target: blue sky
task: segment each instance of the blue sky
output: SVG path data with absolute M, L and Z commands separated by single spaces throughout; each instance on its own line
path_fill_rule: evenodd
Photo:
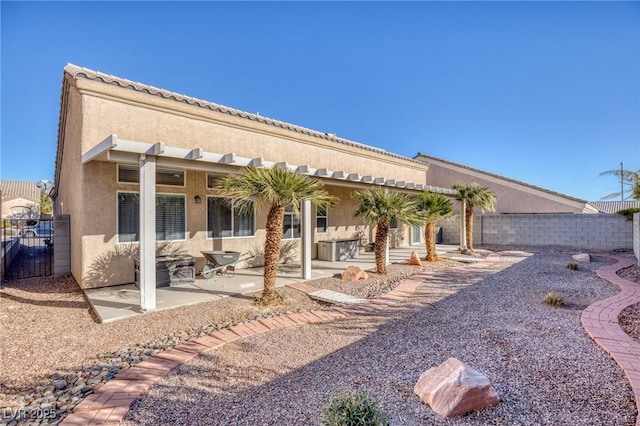
M 56 144 L 62 68 L 70 63 L 325 132 L 411 157 L 421 152 L 534 184 L 579 198 L 593 201 L 620 188 L 614 177 L 598 177 L 601 171 L 618 168 L 621 160 L 630 169 L 640 170 L 640 2 L 269 2 L 265 3 L 175 2 L 1 2 L 1 178 L 8 180 L 52 179 Z

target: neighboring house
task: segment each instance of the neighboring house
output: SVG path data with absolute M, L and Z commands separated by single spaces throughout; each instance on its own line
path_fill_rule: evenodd
M 594 206 L 600 213 L 616 213 L 621 210 L 632 208 L 640 208 L 640 201 L 591 201 L 590 204 Z
M 184 253 L 196 257 L 198 270 L 205 264 L 201 250 L 231 250 L 259 254 L 264 246 L 266 209 L 258 208 L 249 215 L 234 210 L 233 201 L 220 197 L 214 188 L 218 178 L 248 166 L 263 167 L 284 167 L 315 177 L 324 183 L 328 191 L 339 198 L 337 205 L 325 212 L 305 207 L 300 218 L 287 208 L 283 238 L 286 247 L 293 247 L 302 262 L 304 274 L 310 275 L 310 259 L 316 257 L 318 241 L 363 236 L 372 242 L 374 231 L 352 215 L 357 205 L 351 196 L 354 191 L 375 186 L 413 193 L 426 189 L 452 195 L 452 189 L 428 187 L 427 168 L 422 162 L 324 133 L 78 67 L 70 64 L 64 69 L 53 197 L 55 214 L 70 216 L 70 270 L 83 289 L 134 282 L 134 259 L 139 258 L 145 288 L 155 266 L 155 244 L 162 253 Z M 422 232 L 400 224 L 393 234 L 394 245 L 418 244 Z
M 430 184 L 441 187 L 449 187 L 458 182 L 468 183 L 475 182 L 490 189 L 496 194 L 497 200 L 495 213 L 511 214 L 524 213 L 598 213 L 598 210 L 587 201 L 495 174 L 431 156 L 419 152 L 414 158 L 428 166 L 427 180 Z
M 20 181 L 0 181 L 0 191 L 2 195 L 1 210 L 3 219 L 27 219 L 39 217 L 40 201 L 40 196 L 41 190 L 36 186 L 36 182 Z

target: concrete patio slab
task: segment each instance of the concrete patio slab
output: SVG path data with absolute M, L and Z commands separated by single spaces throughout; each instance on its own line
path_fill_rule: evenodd
M 260 291 L 263 287 L 263 267 L 236 270 L 235 276 L 217 275 L 209 279 L 204 279 L 199 274 L 193 283 L 167 287 L 157 288 L 157 311 L 217 300 L 233 295 L 238 295 Z M 101 322 L 109 322 L 146 313 L 140 307 L 140 290 L 132 283 L 124 285 L 85 290 L 85 295 Z M 375 267 L 374 253 L 367 252 L 359 254 L 358 258 L 335 262 L 312 260 L 312 280 L 341 274 L 348 267 L 354 265 L 367 270 Z M 301 269 L 299 264 L 292 263 L 279 266 L 276 288 L 307 281 L 301 278 Z M 390 263 L 400 263 L 408 260 L 412 251 L 424 252 L 424 246 L 409 246 L 390 250 Z M 457 251 L 458 246 L 448 245 L 436 245 L 438 254 L 442 254 Z

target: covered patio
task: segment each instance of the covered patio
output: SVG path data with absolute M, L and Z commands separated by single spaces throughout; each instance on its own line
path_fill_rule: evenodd
M 216 275 L 208 280 L 198 276 L 193 284 L 183 284 L 171 287 L 161 287 L 156 289 L 156 311 L 217 300 L 225 297 L 261 291 L 263 268 L 257 267 L 237 270 L 233 277 Z M 142 314 L 146 311 L 140 307 L 140 290 L 133 284 L 85 290 L 86 297 L 101 322 L 109 322 Z M 339 274 L 352 264 L 367 270 L 375 267 L 374 252 L 359 253 L 359 258 L 333 262 L 318 260 L 311 260 L 311 277 L 307 279 L 301 278 L 301 267 L 299 263 L 280 264 L 276 285 L 278 287 L 325 277 L 329 277 Z M 389 250 L 389 263 L 400 263 L 408 260 L 412 251 L 424 252 L 424 247 L 416 245 Z M 436 245 L 438 254 L 457 251 L 458 246 L 448 245 Z

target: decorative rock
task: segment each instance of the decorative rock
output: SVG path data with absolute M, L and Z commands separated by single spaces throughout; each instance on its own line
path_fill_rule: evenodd
M 361 268 L 357 266 L 349 266 L 341 275 L 341 279 L 344 281 L 349 281 L 368 280 L 368 274 Z
M 54 386 L 56 390 L 60 390 L 64 389 L 67 385 L 67 383 L 66 381 L 62 379 L 58 379 L 53 382 L 53 386 Z
M 413 251 L 411 254 L 409 261 L 409 265 L 423 266 L 422 265 L 422 264 L 417 251 Z
M 590 255 L 587 253 L 582 253 L 574 255 L 573 254 L 572 258 L 577 261 L 591 262 L 590 261 Z
M 499 396 L 488 380 L 486 376 L 474 370 L 455 358 L 450 358 L 443 363 L 436 367 L 432 367 L 421 375 L 414 388 L 414 392 L 438 414 L 444 418 L 448 418 L 486 407 L 496 405 L 500 400 Z

